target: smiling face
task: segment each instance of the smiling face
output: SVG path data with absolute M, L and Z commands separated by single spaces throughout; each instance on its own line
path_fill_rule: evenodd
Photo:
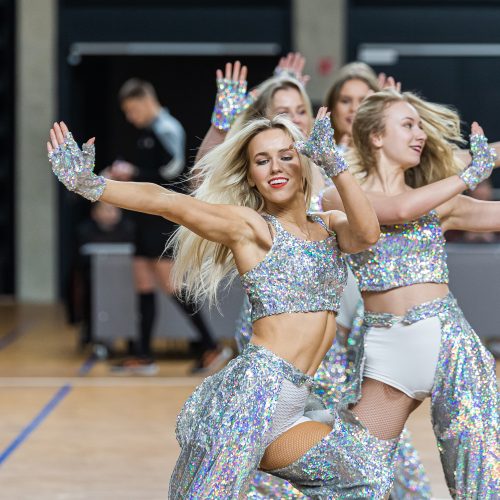
M 334 122 L 334 128 L 339 136 L 347 135 L 352 136 L 352 125 L 356 112 L 364 98 L 370 93 L 371 89 L 363 80 L 357 79 L 352 79 L 346 81 L 342 86 L 337 101 L 333 106 L 332 115 Z
M 275 128 L 258 133 L 250 142 L 247 150 L 249 161 L 249 166 L 247 178 L 251 187 L 255 187 L 263 197 L 266 204 L 284 205 L 294 200 L 299 193 L 304 197 L 304 190 L 303 169 L 298 154 L 292 145 L 294 140 L 280 128 Z
M 310 132 L 312 124 L 312 118 L 309 114 L 301 94 L 297 89 L 290 87 L 288 88 L 280 89 L 274 93 L 271 103 L 269 114 L 273 117 L 279 114 L 284 114 L 288 116 L 294 124 L 298 126 L 306 137 Z
M 422 121 L 418 113 L 414 107 L 408 103 L 403 101 L 399 101 L 389 105 L 384 112 L 384 131 L 380 134 L 376 135 L 371 139 L 374 146 L 379 152 L 379 158 L 384 159 L 390 163 L 407 169 L 414 167 L 420 163 L 421 156 L 427 137 L 422 128 Z

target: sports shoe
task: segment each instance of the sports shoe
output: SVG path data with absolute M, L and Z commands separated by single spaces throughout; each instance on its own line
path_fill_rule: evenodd
M 128 358 L 116 363 L 111 366 L 110 370 L 113 374 L 120 375 L 138 375 L 151 376 L 156 375 L 159 371 L 159 369 L 152 359 L 136 358 Z
M 233 349 L 227 346 L 223 346 L 216 349 L 205 352 L 199 361 L 191 371 L 191 374 L 196 375 L 209 375 L 215 373 L 225 366 L 225 365 L 233 356 Z

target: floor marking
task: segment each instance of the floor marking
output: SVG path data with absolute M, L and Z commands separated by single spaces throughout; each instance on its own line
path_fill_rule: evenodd
M 7 459 L 30 435 L 45 419 L 65 397 L 71 389 L 71 386 L 67 384 L 60 388 L 51 400 L 31 422 L 30 424 L 23 429 L 20 433 L 0 455 L 0 467 Z
M 14 377 L 0 377 L 0 387 L 59 387 L 64 384 L 70 384 L 74 387 L 145 387 L 149 386 L 168 387 L 194 387 L 198 385 L 202 382 L 203 378 L 193 377 L 123 377 L 117 376 L 115 377 Z

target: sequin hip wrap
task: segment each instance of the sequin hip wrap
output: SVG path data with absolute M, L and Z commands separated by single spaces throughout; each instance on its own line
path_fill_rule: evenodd
M 441 338 L 439 354 L 431 396 L 431 406 L 432 420 L 447 484 L 451 495 L 458 499 L 491 499 L 498 498 L 500 475 L 499 471 L 498 434 L 498 394 L 494 360 L 465 318 L 452 294 L 411 308 L 404 317 L 383 313 L 365 312 L 362 332 L 371 327 L 389 327 L 401 321 L 405 324 L 412 324 L 425 319 L 438 317 L 441 327 Z M 354 385 L 351 393 L 354 401 L 360 398 L 362 377 L 353 377 Z M 355 370 L 362 374 L 365 358 L 363 346 L 357 352 Z
M 339 402 L 348 392 L 352 386 L 353 369 L 362 340 L 363 308 L 361 302 L 353 321 L 349 334 L 346 339 L 338 332 L 332 348 L 328 352 L 321 364 L 314 377 L 313 394 L 321 398 L 322 403 L 335 412 Z M 393 487 L 391 493 L 391 500 L 425 500 L 431 498 L 430 483 L 417 451 L 411 441 L 411 434 L 405 429 L 401 436 L 395 460 L 395 475 Z M 258 471 L 253 476 L 246 493 L 248 499 L 255 500 L 261 500 L 273 498 L 284 498 L 292 500 L 308 498 L 289 482 L 285 480 L 262 471 Z M 240 352 L 246 346 L 252 334 L 251 311 L 251 306 L 246 296 L 236 325 L 235 338 Z
M 298 386 L 312 385 L 312 379 L 263 347 L 249 344 L 238 357 L 233 360 L 222 370 L 204 380 L 187 401 L 177 419 L 176 435 L 181 452 L 171 478 L 169 494 L 169 499 L 232 499 L 244 494 L 248 487 L 248 483 L 258 466 L 270 439 L 273 416 L 283 381 L 287 380 Z

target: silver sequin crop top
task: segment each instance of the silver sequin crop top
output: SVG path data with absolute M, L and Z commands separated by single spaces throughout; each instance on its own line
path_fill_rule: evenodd
M 274 228 L 273 246 L 263 260 L 252 269 L 240 277 L 252 307 L 251 318 L 253 322 L 262 317 L 285 313 L 325 311 L 338 311 L 340 298 L 347 280 L 347 265 L 338 247 L 336 238 L 333 234 L 324 240 L 318 241 L 303 240 L 287 232 L 274 216 L 264 215 L 264 219 Z M 312 220 L 316 221 L 328 230 L 320 216 L 311 216 Z
M 361 291 L 383 291 L 418 283 L 448 283 L 448 270 L 446 261 L 445 242 L 439 218 L 435 210 L 410 223 L 391 225 L 382 225 L 380 239 L 373 247 L 360 253 L 348 255 L 348 262 L 357 279 Z

